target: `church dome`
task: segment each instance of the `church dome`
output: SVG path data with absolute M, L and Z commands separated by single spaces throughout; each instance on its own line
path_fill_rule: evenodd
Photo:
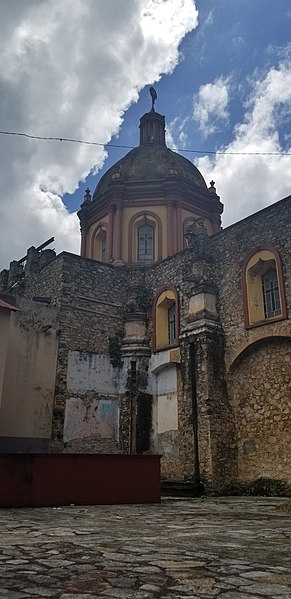
M 155 90 L 151 87 L 152 109 L 140 118 L 140 145 L 133 149 L 106 171 L 98 183 L 92 198 L 88 188 L 78 215 L 80 219 L 82 240 L 81 245 L 82 256 L 116 264 L 130 264 L 145 265 L 161 260 L 185 249 L 187 231 L 194 230 L 199 220 L 209 235 L 220 231 L 222 206 L 216 192 L 213 181 L 208 189 L 203 176 L 192 162 L 179 154 L 166 147 L 165 136 L 165 117 L 155 111 L 154 104 L 157 96 Z
M 115 178 L 120 178 L 123 182 L 130 181 L 145 181 L 162 180 L 174 174 L 186 183 L 199 189 L 207 192 L 207 187 L 204 178 L 192 162 L 168 148 L 164 145 L 159 143 L 148 143 L 133 149 L 106 172 L 100 180 L 96 187 L 93 198 L 94 199 L 105 191 Z
M 166 147 L 165 140 L 165 117 L 152 110 L 151 112 L 144 114 L 140 121 L 140 145 L 132 150 L 121 159 L 106 172 L 100 180 L 96 187 L 93 198 L 94 199 L 105 192 L 114 180 L 119 179 L 123 182 L 137 182 L 160 181 L 174 175 L 198 191 L 202 191 L 207 192 L 207 188 L 204 178 L 192 162 L 179 154 Z

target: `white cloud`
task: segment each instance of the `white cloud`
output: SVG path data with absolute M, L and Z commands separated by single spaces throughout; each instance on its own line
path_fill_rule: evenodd
M 179 60 L 178 47 L 185 34 L 197 25 L 197 13 L 194 0 L 97 0 L 27 0 L 23 2 L 10 0 L 2 5 L 0 28 L 0 129 L 50 136 L 96 140 L 106 143 L 118 132 L 124 112 L 132 102 L 137 100 L 139 91 L 145 85 L 158 80 L 162 73 L 170 73 Z M 80 181 L 92 170 L 99 170 L 107 154 L 102 148 L 53 142 L 37 142 L 23 138 L 0 136 L 0 150 L 2 173 L 0 184 L 0 254 L 1 266 L 6 266 L 9 260 L 22 256 L 30 245 L 37 245 L 53 234 L 56 238 L 56 250 L 79 250 L 79 228 L 77 216 L 68 212 L 61 199 L 62 194 L 75 191 Z
M 212 177 L 216 182 L 217 192 L 225 206 L 224 226 L 230 224 L 290 194 L 291 186 L 289 174 L 291 162 L 291 156 L 235 155 L 222 155 L 216 154 L 215 157 L 202 157 L 195 162 L 208 182 Z M 261 81 L 257 81 L 254 88 L 253 94 L 249 99 L 243 123 L 236 125 L 234 139 L 228 146 L 220 148 L 220 151 L 239 153 L 239 152 L 254 153 L 274 153 L 284 151 L 280 143 L 280 135 L 279 126 L 282 120 L 282 114 L 285 119 L 287 114 L 291 115 L 291 62 L 280 65 L 278 69 L 272 68 Z M 283 134 L 282 139 L 286 140 Z
M 180 116 L 176 116 L 171 122 L 167 123 L 166 128 L 166 142 L 167 146 L 174 150 L 185 149 L 187 145 L 188 139 L 188 135 L 185 129 L 186 126 L 189 121 L 189 115 L 185 118 L 181 118 Z
M 209 26 L 211 26 L 214 22 L 214 13 L 212 9 L 211 9 L 205 19 L 204 24 L 204 25 Z
M 211 134 L 217 131 L 219 122 L 228 120 L 228 109 L 230 85 L 229 78 L 220 77 L 212 83 L 208 83 L 200 87 L 198 93 L 194 98 L 193 113 L 193 117 L 198 123 L 199 128 L 203 136 L 207 137 Z

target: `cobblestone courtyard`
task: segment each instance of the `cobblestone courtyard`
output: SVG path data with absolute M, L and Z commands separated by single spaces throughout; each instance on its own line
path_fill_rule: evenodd
M 86 599 L 97 597 L 124 599 L 144 599 L 151 598 L 176 599 L 185 598 L 256 599 L 269 598 L 284 599 L 291 598 L 291 515 L 279 508 L 284 504 L 284 499 L 270 498 L 214 498 L 208 499 L 164 499 L 161 505 L 103 506 L 0 510 L 0 598 L 15 599 L 33 598 Z

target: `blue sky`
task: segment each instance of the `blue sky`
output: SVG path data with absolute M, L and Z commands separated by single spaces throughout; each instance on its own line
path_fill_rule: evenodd
M 279 0 L 275 7 L 272 0 L 195 0 L 199 15 L 199 24 L 194 30 L 186 35 L 180 45 L 180 60 L 172 73 L 165 75 L 155 84 L 158 95 L 156 110 L 166 115 L 167 124 L 171 127 L 172 137 L 168 145 L 181 149 L 185 148 L 203 151 L 224 149 L 233 141 L 235 125 L 244 121 L 247 102 L 252 99 L 255 82 L 263 80 L 271 68 L 278 69 L 282 60 L 291 55 L 291 6 L 289 0 Z M 197 120 L 193 116 L 193 104 L 200 88 L 221 78 L 228 81 L 229 97 L 227 108 L 228 118 L 220 118 L 218 109 L 208 118 L 216 129 L 210 134 L 202 131 Z M 150 98 L 147 85 L 140 93 L 139 98 L 125 113 L 123 123 L 117 136 L 113 137 L 112 144 L 134 146 L 139 143 L 139 117 L 150 109 Z M 93 191 L 102 174 L 128 151 L 122 148 L 107 148 L 108 158 L 96 176 L 88 176 L 73 196 L 65 195 L 64 201 L 70 210 L 77 210 L 83 199 L 84 191 L 87 186 Z M 287 151 L 290 146 L 290 101 L 285 115 L 284 106 L 277 106 L 277 123 L 281 149 Z M 201 154 L 185 152 L 185 156 L 197 163 Z M 183 131 L 187 136 L 183 144 L 179 139 L 180 127 L 185 119 Z M 286 159 L 286 170 L 290 168 L 291 157 Z
M 290 149 L 291 131 L 291 0 L 207 0 L 73 0 L 11 0 L 0 2 L 0 130 L 47 136 L 66 137 L 135 147 L 139 142 L 139 118 L 150 109 L 149 86 L 154 85 L 158 94 L 156 109 L 167 117 L 167 144 L 172 148 L 200 150 L 200 153 L 184 153 L 201 171 L 207 183 L 213 178 L 224 206 L 223 225 L 228 225 L 290 194 L 290 174 L 291 156 L 281 156 Z M 78 252 L 80 240 L 77 214 L 87 186 L 93 191 L 103 172 L 127 152 L 123 148 L 83 146 L 61 142 L 38 141 L 0 135 L 2 174 L 0 181 L 0 266 L 24 254 L 27 247 L 39 244 L 54 234 L 56 249 Z M 227 153 L 208 154 L 207 151 Z

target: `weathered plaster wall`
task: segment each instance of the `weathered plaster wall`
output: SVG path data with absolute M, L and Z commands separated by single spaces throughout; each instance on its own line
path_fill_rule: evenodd
M 11 313 L 11 324 L 10 328 L 0 416 L 0 445 L 1 451 L 40 451 L 49 449 L 51 433 L 55 378 L 57 359 L 58 337 L 58 312 L 57 308 L 30 301 L 19 297 L 16 304 L 20 311 Z
M 63 252 L 55 261 L 54 268 L 45 269 L 38 275 L 37 288 L 38 295 L 45 295 L 47 289 L 52 289 L 56 282 L 50 280 L 58 275 L 58 289 L 56 293 L 56 300 L 60 306 L 60 333 L 54 409 L 52 449 L 56 451 L 65 451 L 114 452 L 127 451 L 129 446 L 130 414 L 130 407 L 125 396 L 125 383 L 127 368 L 123 369 L 123 380 L 119 379 L 122 373 L 119 367 L 111 367 L 109 352 L 109 338 L 116 339 L 118 344 L 124 330 L 124 308 L 130 295 L 132 279 L 125 268 L 104 264 Z M 27 284 L 26 294 L 36 294 L 36 281 L 32 280 L 31 285 Z M 103 417 L 106 404 L 110 413 L 111 423 L 105 426 Z M 79 430 L 76 424 L 77 414 L 81 417 Z M 118 435 L 116 431 L 118 424 L 120 429 Z M 103 436 L 105 428 L 107 437 Z
M 153 431 L 154 443 L 157 452 L 163 456 L 162 463 L 162 473 L 164 478 L 171 477 L 173 466 L 173 462 L 179 455 L 178 409 L 177 386 L 177 365 L 168 362 L 170 350 L 165 352 L 161 352 L 152 358 L 152 367 L 156 367 L 152 372 L 152 383 L 154 402 Z M 162 354 L 165 361 L 164 366 L 162 363 Z M 160 366 L 157 365 L 158 361 L 157 358 L 160 358 L 159 362 Z
M 119 426 L 119 410 L 118 401 L 113 399 L 103 399 L 87 398 L 87 402 L 83 397 L 72 397 L 66 401 L 63 442 L 68 443 L 72 449 L 74 441 L 89 440 L 95 447 L 96 451 L 102 449 L 105 454 L 103 440 L 108 440 L 107 445 L 111 441 L 112 445 L 118 447 Z
M 125 383 L 125 369 L 114 368 L 110 362 L 110 355 L 76 351 L 69 351 L 67 374 L 67 392 L 72 395 L 66 399 L 65 410 L 63 439 L 67 451 L 77 451 L 81 449 L 89 451 L 108 453 L 114 453 L 119 451 L 119 395 L 124 393 Z
M 8 344 L 9 335 L 10 315 L 10 310 L 8 309 L 0 308 L 0 368 L 0 406 L 1 408 L 2 395 L 4 376 L 6 365 L 7 350 Z
M 108 354 L 102 354 L 74 351 L 69 351 L 67 374 L 67 390 L 73 392 L 79 392 L 83 393 L 87 391 L 94 391 L 102 394 L 117 395 L 120 391 L 120 387 L 122 380 L 122 374 L 120 369 L 114 368 L 111 363 Z

